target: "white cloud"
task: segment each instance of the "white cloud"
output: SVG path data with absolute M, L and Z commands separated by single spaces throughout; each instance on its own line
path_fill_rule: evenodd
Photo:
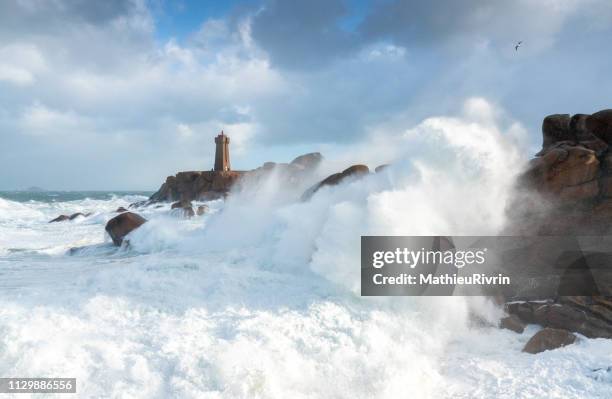
M 25 44 L 11 44 L 0 48 L 0 81 L 4 81 L 18 85 L 30 85 L 35 82 L 37 73 L 45 70 L 45 62 L 41 53 L 36 46 Z
M 0 81 L 5 81 L 19 85 L 28 85 L 34 83 L 34 77 L 32 73 L 28 70 L 10 65 L 0 64 Z
M 242 161 L 241 168 L 255 167 L 263 160 L 278 160 L 281 147 L 285 159 L 328 145 L 335 148 L 361 140 L 372 126 L 411 126 L 431 115 L 447 115 L 469 97 L 487 98 L 487 103 L 474 99 L 462 117 L 480 125 L 506 118 L 487 108 L 488 104 L 501 105 L 511 117 L 520 119 L 536 138 L 543 115 L 555 112 L 592 112 L 609 104 L 608 57 L 601 49 L 607 45 L 607 36 L 580 36 L 588 33 L 580 19 L 591 8 L 604 16 L 609 8 L 599 0 L 589 0 L 583 8 L 576 0 L 544 0 L 540 3 L 521 0 L 513 3 L 472 0 L 478 7 L 458 6 L 460 15 L 444 13 L 440 17 L 451 17 L 452 24 L 441 29 L 457 39 L 453 47 L 430 42 L 418 23 L 409 29 L 369 37 L 358 28 L 354 35 L 326 29 L 344 14 L 340 8 L 331 16 L 323 11 L 328 2 L 318 2 L 316 13 L 306 14 L 311 4 L 300 4 L 301 13 L 285 3 L 282 14 L 267 13 L 269 24 L 283 16 L 299 22 L 299 38 L 275 34 L 276 24 L 263 41 L 261 4 L 230 16 L 203 21 L 200 29 L 185 38 L 160 38 L 146 2 L 138 0 L 107 2 L 28 1 L 0 3 L 0 167 L 19 171 L 6 184 L 15 187 L 33 185 L 30 164 L 46 162 L 53 176 L 38 185 L 63 187 L 66 180 L 79 189 L 82 178 L 72 163 L 68 170 L 50 162 L 49 137 L 77 137 L 81 140 L 55 140 L 55 148 L 76 164 L 83 162 L 80 154 L 94 154 L 100 161 L 96 168 L 92 167 L 90 181 L 105 181 L 104 187 L 155 188 L 165 175 L 184 169 L 205 168 L 212 160 L 213 138 L 222 128 L 232 136 L 232 153 Z M 526 42 L 523 51 L 516 55 L 511 45 L 517 35 Z M 9 164 L 5 155 L 13 147 L 24 154 Z M 432 5 L 424 2 L 415 10 L 429 15 Z M 312 37 L 313 25 L 325 33 Z M 432 2 L 442 7 L 456 3 Z M 603 23 L 596 29 L 610 29 Z
M 83 135 L 92 131 L 93 127 L 92 122 L 72 111 L 60 111 L 51 109 L 40 103 L 35 103 L 24 110 L 20 119 L 19 124 L 24 134 L 32 135 L 36 136 L 41 135 Z
M 363 56 L 366 60 L 387 59 L 391 59 L 400 57 L 404 57 L 406 54 L 406 48 L 401 46 L 397 46 L 392 44 L 386 43 L 378 43 L 366 49 Z

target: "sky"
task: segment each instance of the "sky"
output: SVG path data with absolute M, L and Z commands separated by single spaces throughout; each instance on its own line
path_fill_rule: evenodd
M 31 186 L 64 190 L 154 190 L 170 175 L 182 170 L 209 170 L 213 163 L 215 135 L 222 129 L 230 136 L 233 169 L 251 169 L 267 161 L 287 162 L 302 153 L 318 151 L 329 157 L 366 140 L 383 129 L 401 132 L 432 116 L 456 114 L 468 98 L 484 98 L 508 120 L 522 124 L 535 151 L 541 142 L 540 125 L 544 116 L 554 113 L 592 113 L 612 106 L 612 54 L 609 50 L 612 27 L 612 3 L 608 0 L 433 0 L 427 1 L 393 0 L 226 1 L 114 0 L 99 2 L 83 0 L 7 0 L 0 2 L 0 169 L 0 190 L 21 189 Z M 516 52 L 513 45 L 521 39 L 523 46 Z

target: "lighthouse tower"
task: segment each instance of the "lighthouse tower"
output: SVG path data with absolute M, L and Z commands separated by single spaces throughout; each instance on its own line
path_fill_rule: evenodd
M 219 135 L 215 137 L 216 149 L 215 154 L 215 158 L 214 171 L 229 171 L 230 169 L 229 146 L 230 138 L 222 131 Z

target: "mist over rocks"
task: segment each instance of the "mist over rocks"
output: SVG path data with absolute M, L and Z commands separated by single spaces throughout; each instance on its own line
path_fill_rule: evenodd
M 188 171 L 184 172 L 179 172 L 174 176 L 168 176 L 166 180 L 162 185 L 159 190 L 150 197 L 149 203 L 162 202 L 182 201 L 205 200 L 212 200 L 221 198 L 229 192 L 232 187 L 246 172 L 240 171 Z
M 513 314 L 502 318 L 499 323 L 499 327 L 503 329 L 507 329 L 515 332 L 520 334 L 524 331 L 525 327 L 525 323 L 517 316 Z
M 308 153 L 297 157 L 289 163 L 294 167 L 299 168 L 303 170 L 314 169 L 319 166 L 319 165 L 323 159 L 323 155 L 318 152 Z
M 247 171 L 195 171 L 179 172 L 173 176 L 169 176 L 156 193 L 151 196 L 149 200 L 143 203 L 132 205 L 137 206 L 160 202 L 187 201 L 205 201 L 223 198 L 229 194 L 232 189 L 246 183 L 257 183 L 257 181 L 275 173 L 277 178 L 285 184 L 296 184 L 308 174 L 314 172 L 324 157 L 317 152 L 300 155 L 289 163 L 266 162 L 261 167 Z
M 209 207 L 206 205 L 199 205 L 196 210 L 196 214 L 197 216 L 201 216 L 208 212 L 209 211 Z
M 509 204 L 508 211 L 510 222 L 505 231 L 512 233 L 529 234 L 605 234 L 612 231 L 612 153 L 608 147 L 612 138 L 612 110 L 603 110 L 590 115 L 580 113 L 573 116 L 566 114 L 556 114 L 545 117 L 542 125 L 543 147 L 529 163 L 527 168 L 518 178 L 516 194 Z
M 180 213 L 182 217 L 189 218 L 193 217 L 195 214 L 191 201 L 182 200 L 176 202 L 171 205 L 171 210 L 179 210 Z
M 304 201 L 309 199 L 320 189 L 325 186 L 331 186 L 338 185 L 346 179 L 351 178 L 357 179 L 370 174 L 369 168 L 365 165 L 357 164 L 359 165 L 353 165 L 349 167 L 341 172 L 330 175 L 304 192 L 301 198 L 303 202 Z
M 390 165 L 388 164 L 384 164 L 377 166 L 374 171 L 376 173 L 380 173 L 387 169 Z
M 517 235 L 552 235 L 571 236 L 609 235 L 612 231 L 612 152 L 609 147 L 612 139 L 612 110 L 605 110 L 590 114 L 558 114 L 546 116 L 542 124 L 543 145 L 541 149 L 529 163 L 526 170 L 518 177 L 515 193 L 507 208 L 508 223 L 502 234 Z M 506 313 L 524 323 L 541 325 L 546 328 L 531 339 L 523 351 L 534 353 L 571 343 L 574 339 L 570 332 L 578 333 L 590 338 L 612 338 L 612 299 L 604 296 L 565 296 L 567 287 L 562 284 L 558 287 L 556 296 L 538 301 L 526 301 L 510 302 L 505 305 Z M 600 272 L 597 282 L 591 277 L 592 284 L 603 286 L 611 284 Z M 537 250 L 529 256 L 538 257 Z

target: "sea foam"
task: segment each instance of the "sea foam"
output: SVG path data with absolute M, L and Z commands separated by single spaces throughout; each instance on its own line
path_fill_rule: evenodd
M 368 398 L 520 397 L 549 396 L 578 397 L 604 395 L 611 387 L 608 380 L 590 370 L 609 366 L 606 355 L 612 348 L 608 341 L 582 339 L 575 345 L 534 356 L 519 351 L 537 327 L 531 325 L 522 335 L 495 328 L 502 311 L 484 298 L 364 298 L 359 295 L 360 235 L 494 234 L 503 226 L 505 201 L 522 162 L 519 124 L 499 122 L 499 112 L 482 99 L 469 100 L 461 116 L 429 118 L 411 129 L 382 134 L 374 131 L 364 147 L 372 148 L 372 156 L 356 147 L 350 149 L 359 159 L 344 153 L 322 165 L 321 174 L 337 171 L 339 159 L 376 166 L 382 153 L 394 164 L 380 173 L 320 190 L 308 201 L 298 200 L 304 187 L 286 187 L 273 178 L 233 193 L 227 201 L 209 202 L 209 214 L 185 220 L 172 213 L 168 205 L 137 210 L 150 221 L 129 235 L 130 247 L 115 248 L 104 235 L 104 227 L 116 208 L 142 198 L 117 196 L 109 200 L 82 200 L 54 203 L 0 201 L 0 332 L 0 374 L 4 376 L 60 376 L 77 378 L 77 391 L 82 397 L 289 398 L 335 397 Z M 46 223 L 58 213 L 94 211 L 91 217 L 60 223 Z

